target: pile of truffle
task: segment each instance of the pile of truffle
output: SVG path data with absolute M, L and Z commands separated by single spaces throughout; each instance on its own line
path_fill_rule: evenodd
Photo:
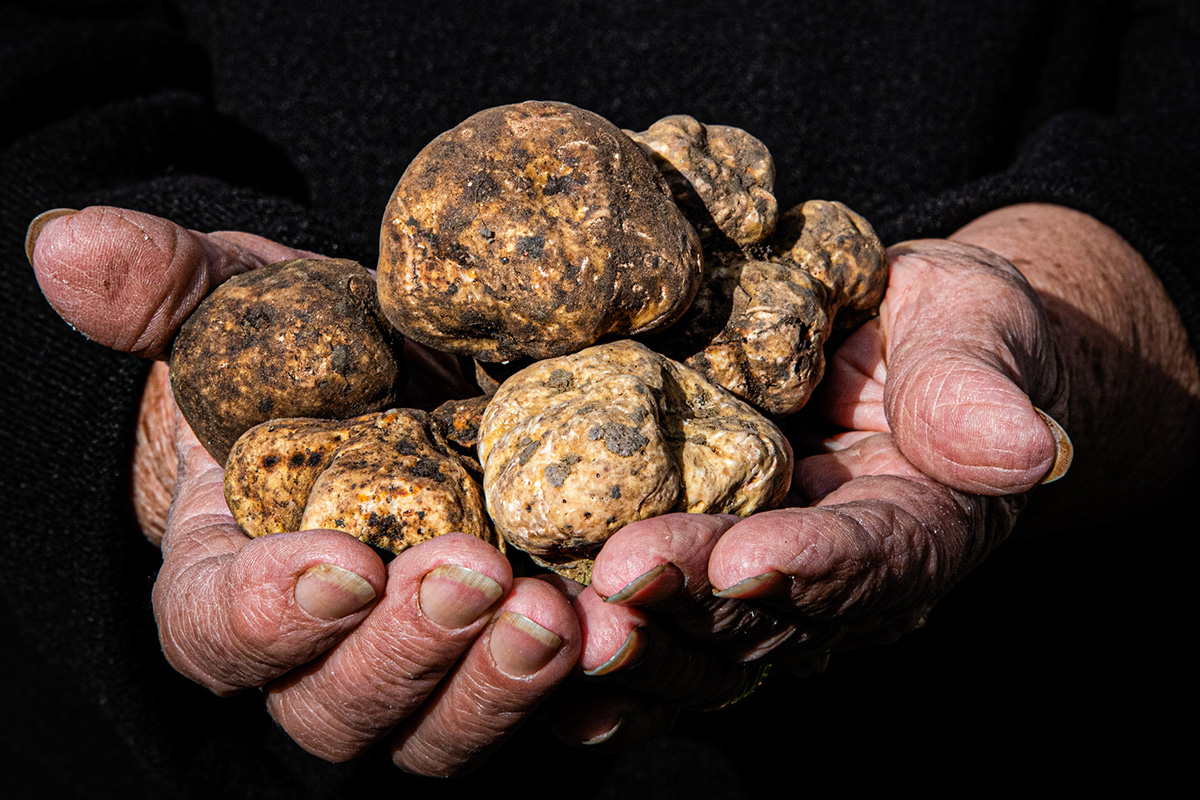
M 812 200 L 780 216 L 773 193 L 774 165 L 766 146 L 744 131 L 673 115 L 638 133 L 621 130 L 593 113 L 563 103 L 529 102 L 482 111 L 433 140 L 403 173 L 383 216 L 377 277 L 352 261 L 291 260 L 237 276 L 211 294 L 183 327 L 172 354 L 172 383 L 184 415 L 213 456 L 226 463 L 226 494 L 232 512 L 249 536 L 312 528 L 335 528 L 394 552 L 449 531 L 462 531 L 527 552 L 539 563 L 586 582 L 592 557 L 610 535 L 630 522 L 673 511 L 748 515 L 780 504 L 789 487 L 793 455 L 786 439 L 767 417 L 789 415 L 803 406 L 824 371 L 823 349 L 835 330 L 856 327 L 876 312 L 887 282 L 883 249 L 867 221 L 838 202 Z M 481 397 L 446 404 L 432 413 L 395 407 L 405 386 L 402 346 L 404 338 L 474 360 Z

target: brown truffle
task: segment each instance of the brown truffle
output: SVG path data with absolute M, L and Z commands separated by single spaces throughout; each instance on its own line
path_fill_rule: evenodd
M 498 544 L 484 511 L 482 490 L 464 459 L 452 450 L 431 416 L 413 409 L 395 409 L 349 420 L 289 419 L 264 423 L 246 432 L 233 447 L 226 467 L 225 488 L 227 502 L 240 527 L 251 537 L 286 531 L 321 528 L 340 530 L 372 545 L 398 553 L 411 546 L 444 533 L 462 531 Z
M 570 562 L 593 555 L 611 534 L 630 522 L 673 511 L 748 515 L 781 503 L 790 485 L 792 458 L 790 447 L 779 430 L 747 405 L 687 368 L 629 340 L 589 348 L 573 355 L 538 362 L 504 382 L 488 406 L 480 427 L 480 450 L 488 508 L 497 530 L 508 542 L 549 564 Z
M 742 129 L 724 125 L 705 125 L 687 115 L 675 115 L 658 120 L 644 132 L 628 134 L 654 156 L 656 163 L 666 178 L 676 200 L 706 241 L 718 233 L 740 246 L 752 245 L 767 239 L 776 225 L 778 206 L 773 193 L 775 170 L 773 159 L 763 143 Z
M 471 398 L 447 400 L 431 412 L 443 425 L 445 437 L 456 449 L 467 450 L 474 453 L 478 443 L 478 428 L 484 412 L 492 395 L 482 395 Z
M 181 410 L 202 443 L 218 462 L 224 462 L 231 445 L 244 431 L 261 422 L 282 417 L 345 418 L 393 406 L 403 390 L 405 375 L 401 354 L 403 339 L 381 315 L 372 274 L 354 261 L 298 259 L 273 264 L 232 277 L 209 295 L 183 325 L 173 348 L 170 371 L 173 390 Z
M 703 270 L 698 236 L 676 205 L 661 175 L 641 148 L 607 120 L 566 103 L 530 102 L 484 110 L 433 140 L 406 169 L 388 204 L 382 225 L 378 277 L 382 308 L 397 328 L 421 343 L 486 361 L 507 361 L 525 356 L 541 358 L 573 352 L 602 338 L 655 330 L 673 323 L 691 302 Z

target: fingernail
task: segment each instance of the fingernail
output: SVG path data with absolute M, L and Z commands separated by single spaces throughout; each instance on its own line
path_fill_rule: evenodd
M 595 736 L 579 742 L 584 746 L 594 746 L 604 744 L 613 738 L 621 728 L 624 723 L 624 717 L 620 717 L 611 728 Z
M 499 615 L 491 633 L 490 642 L 491 653 L 498 667 L 507 674 L 521 677 L 533 675 L 552 660 L 562 643 L 561 637 L 522 615 L 511 611 L 503 611 Z
M 43 212 L 34 218 L 28 226 L 25 241 L 25 251 L 30 264 L 32 266 L 36 241 L 46 224 L 57 217 L 77 213 L 77 209 L 65 208 L 56 208 Z
M 777 633 L 752 646 L 743 649 L 733 654 L 734 659 L 739 662 L 745 664 L 759 660 L 770 654 L 790 639 L 797 636 L 799 628 L 792 624 L 787 624 Z
M 747 599 L 754 599 L 776 593 L 786 580 L 786 576 L 782 572 L 772 571 L 760 575 L 744 579 L 723 590 L 713 592 L 714 596 L 722 598 Z
M 680 570 L 670 563 L 657 566 L 636 578 L 618 592 L 606 598 L 605 602 L 616 604 L 627 603 L 650 603 L 664 600 L 678 592 L 683 587 L 684 579 Z
M 376 597 L 376 592 L 369 582 L 354 572 L 330 563 L 322 563 L 308 569 L 298 579 L 295 590 L 295 598 L 299 606 L 309 614 L 325 620 L 340 619 L 361 609 Z
M 637 661 L 645 650 L 646 640 L 642 633 L 640 628 L 634 628 L 618 650 L 611 658 L 599 666 L 591 670 L 585 670 L 584 675 L 595 677 L 606 675 L 626 667 Z
M 437 566 L 422 578 L 418 596 L 421 609 L 425 616 L 441 627 L 452 629 L 465 627 L 477 621 L 503 594 L 503 587 L 493 579 L 478 572 L 453 564 Z
M 1051 417 L 1045 412 L 1035 406 L 1034 409 L 1048 426 L 1055 440 L 1055 459 L 1048 473 L 1041 479 L 1040 484 L 1046 484 L 1051 483 L 1063 477 L 1071 466 L 1073 459 L 1073 445 L 1066 431 Z

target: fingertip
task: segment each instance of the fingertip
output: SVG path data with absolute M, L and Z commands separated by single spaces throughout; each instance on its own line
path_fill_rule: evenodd
M 638 631 L 649 621 L 646 613 L 634 607 L 607 604 L 590 585 L 574 599 L 574 609 L 578 617 L 583 641 L 579 664 L 586 674 L 593 676 L 607 675 L 636 663 L 644 649 L 645 639 Z
M 740 519 L 731 515 L 716 515 L 675 513 L 638 521 L 625 526 L 609 539 L 596 557 L 591 584 L 599 594 L 610 602 L 639 604 L 661 602 L 682 590 L 687 574 L 702 574 L 710 551 L 719 538 Z
M 798 570 L 797 558 L 809 563 L 820 560 L 820 551 L 825 549 L 819 540 L 807 535 L 804 521 L 809 509 L 783 509 L 759 513 L 747 518 L 729 530 L 713 550 L 708 563 L 708 578 L 716 596 L 740 599 L 763 599 L 785 594 Z
M 966 359 L 958 361 L 929 358 L 900 376 L 888 398 L 889 414 L 895 439 L 902 453 L 924 474 L 957 490 L 984 495 L 1006 495 L 1028 491 L 1052 470 L 1057 450 L 1054 436 L 1024 392 L 996 368 Z
M 377 554 L 368 546 L 348 534 L 333 530 L 309 530 L 274 534 L 253 539 L 237 552 L 230 569 L 230 582 L 241 597 L 233 604 L 239 609 L 244 606 L 249 616 L 254 616 L 257 602 L 269 606 L 278 602 L 285 611 L 290 597 L 300 611 L 318 625 L 344 619 L 362 611 L 384 593 L 387 580 L 386 568 Z M 277 586 L 278 598 L 264 596 L 261 589 Z
M 275 534 L 236 544 L 224 531 L 186 551 L 176 550 L 165 563 L 155 587 L 155 611 L 166 657 L 181 673 L 221 694 L 260 685 L 322 654 L 357 625 L 383 590 L 386 575 L 382 562 L 369 547 L 338 531 L 311 531 Z
M 490 654 L 498 668 L 510 677 L 524 678 L 536 674 L 551 661 L 562 646 L 563 638 L 552 630 L 543 626 L 520 613 L 504 609 L 494 622 L 489 642 Z
M 488 641 L 489 652 L 497 668 L 508 677 L 526 679 L 555 663 L 554 673 L 564 675 L 576 664 L 581 648 L 581 628 L 570 601 L 550 585 L 535 579 L 517 579 L 493 621 Z
M 388 586 L 399 588 L 409 586 L 411 591 L 419 593 L 419 586 L 424 579 L 440 567 L 455 567 L 475 573 L 479 577 L 466 581 L 476 583 L 475 589 L 491 593 L 491 582 L 499 586 L 502 594 L 508 593 L 513 581 L 512 565 L 497 548 L 475 536 L 458 531 L 440 535 L 402 551 L 388 566 Z M 450 570 L 437 573 L 443 578 L 450 579 L 454 576 Z
M 677 705 L 653 700 L 611 683 L 577 688 L 555 700 L 549 711 L 550 729 L 559 740 L 567 744 L 601 752 L 616 752 L 630 749 L 668 733 L 676 722 L 679 710 Z

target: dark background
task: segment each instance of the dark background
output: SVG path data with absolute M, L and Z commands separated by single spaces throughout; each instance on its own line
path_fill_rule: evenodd
M 638 131 L 673 112 L 746 128 L 775 154 L 781 209 L 815 196 L 841 200 L 872 220 L 885 242 L 946 234 L 983 211 L 1025 199 L 1059 202 L 1090 212 L 1128 237 L 1162 276 L 1197 341 L 1195 268 L 1197 40 L 1194 8 L 1184 3 L 986 1 L 978 2 L 441 2 L 62 2 L 6 4 L 0 30 L 0 228 L 5 305 L 0 392 L 11 447 L 0 538 L 4 770 L 16 796 L 344 796 L 353 791 L 484 793 L 503 785 L 587 797 L 743 797 L 795 793 L 914 788 L 939 794 L 990 788 L 1068 790 L 1134 784 L 1149 790 L 1180 768 L 1181 743 L 1171 731 L 1194 705 L 1183 673 L 1193 521 L 1175 515 L 1175 506 L 1129 507 L 1113 485 L 1114 524 L 1035 538 L 1019 532 L 936 608 L 927 627 L 886 648 L 836 655 L 826 673 L 799 681 L 775 675 L 757 695 L 722 713 L 684 715 L 671 739 L 617 757 L 562 749 L 535 723 L 477 776 L 452 783 L 412 779 L 373 759 L 335 767 L 306 756 L 272 725 L 255 693 L 222 701 L 174 674 L 159 654 L 148 600 L 159 553 L 141 540 L 129 511 L 127 466 L 141 365 L 82 341 L 42 301 L 19 246 L 27 221 L 46 208 L 105 202 L 160 214 L 197 229 L 243 229 L 373 266 L 381 210 L 406 164 L 427 141 L 481 108 L 528 99 L 566 100 Z

